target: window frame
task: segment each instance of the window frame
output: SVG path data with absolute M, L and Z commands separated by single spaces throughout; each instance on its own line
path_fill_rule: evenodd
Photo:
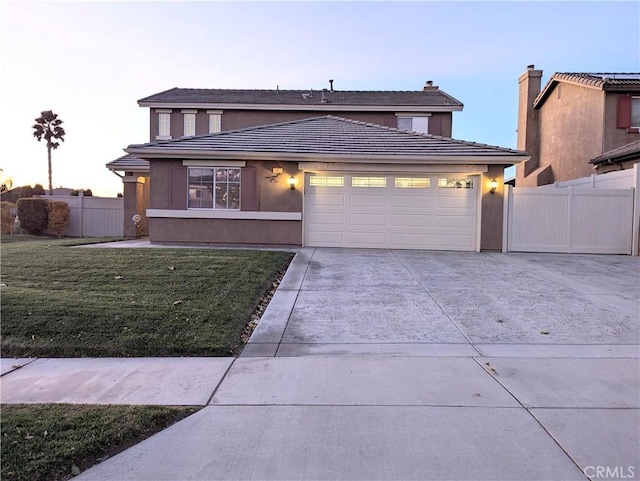
M 182 110 L 181 112 L 183 115 L 183 137 L 191 137 L 196 135 L 196 118 L 197 110 Z
M 221 123 L 222 111 L 220 110 L 206 110 L 209 117 L 208 124 L 208 131 L 211 135 L 211 133 L 217 133 L 222 131 L 221 127 Z
M 396 122 L 396 128 L 401 131 L 416 132 L 414 133 L 429 134 L 429 118 L 431 114 L 418 115 L 416 114 L 406 114 L 396 114 L 397 119 Z M 416 130 L 416 124 L 417 118 L 425 122 L 424 130 Z M 404 121 L 408 120 L 412 123 L 410 129 L 400 127 L 400 120 Z
M 187 167 L 187 210 L 203 210 L 208 211 L 212 210 L 223 211 L 241 211 L 242 171 L 242 167 L 216 166 L 194 166 L 192 167 Z M 195 198 L 200 198 L 199 206 L 191 206 L 192 197 L 191 193 L 195 185 L 191 180 L 192 179 L 191 172 L 195 170 L 202 171 L 208 170 L 211 171 L 211 182 L 210 187 L 211 195 L 211 207 L 206 206 L 202 207 L 202 196 L 195 195 Z M 218 190 L 218 184 L 226 184 L 227 207 L 217 207 L 216 195 Z M 226 173 L 227 180 L 218 180 L 217 170 L 237 171 L 237 182 L 229 180 L 229 172 Z M 229 207 L 229 186 L 237 186 L 237 207 Z M 201 180 L 200 185 L 209 188 L 209 185 L 204 184 Z M 204 176 L 201 173 L 201 178 Z
M 631 98 L 630 121 L 629 119 L 630 124 L 630 128 L 635 129 L 640 129 L 640 96 L 632 96 Z M 637 117 L 634 120 L 634 111 Z
M 156 140 L 167 140 L 172 138 L 171 133 L 171 110 L 157 110 L 156 113 L 158 116 L 158 132 L 156 136 Z

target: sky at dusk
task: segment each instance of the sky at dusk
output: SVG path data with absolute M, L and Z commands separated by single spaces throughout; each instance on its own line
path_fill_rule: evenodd
M 91 188 L 95 195 L 113 196 L 122 191 L 121 180 L 105 168 L 106 163 L 124 154 L 122 148 L 149 140 L 149 112 L 137 106 L 137 100 L 172 87 L 199 88 L 318 89 L 329 87 L 328 79 L 333 79 L 336 90 L 420 90 L 427 80 L 464 103 L 464 111 L 454 113 L 453 138 L 515 148 L 516 138 L 518 78 L 530 63 L 544 71 L 543 84 L 555 72 L 640 72 L 640 1 L 435 2 L 431 1 L 397 2 L 125 2 L 41 2 L 0 0 L 0 54 L 2 154 L 0 168 L 13 179 L 14 186 L 39 183 L 47 187 L 47 161 L 45 144 L 36 142 L 31 127 L 42 110 L 54 110 L 65 123 L 66 140 L 53 154 L 53 187 Z

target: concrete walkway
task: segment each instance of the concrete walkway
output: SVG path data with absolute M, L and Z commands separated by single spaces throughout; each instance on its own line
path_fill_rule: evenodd
M 340 479 L 430 479 L 503 480 L 640 479 L 640 259 L 621 256 L 461 253 L 303 248 L 299 251 L 241 358 L 2 360 L 2 402 L 68 402 L 205 405 L 198 413 L 74 478 L 79 480 Z

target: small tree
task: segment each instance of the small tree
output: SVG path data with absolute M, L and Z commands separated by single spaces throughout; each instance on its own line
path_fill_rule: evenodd
M 70 218 L 70 210 L 69 206 L 66 202 L 47 200 L 48 224 L 48 228 L 56 233 L 59 239 L 68 226 Z
M 51 111 L 42 111 L 41 116 L 35 119 L 35 123 L 32 128 L 34 129 L 33 135 L 40 142 L 43 138 L 47 141 L 48 163 L 49 192 L 51 195 L 53 190 L 52 183 L 52 172 L 51 151 L 57 149 L 60 144 L 56 140 L 64 141 L 65 131 L 61 125 L 64 122 L 57 117 L 59 116 Z
M 11 190 L 13 182 L 11 177 L 4 174 L 4 170 L 0 168 L 0 194 L 4 194 Z

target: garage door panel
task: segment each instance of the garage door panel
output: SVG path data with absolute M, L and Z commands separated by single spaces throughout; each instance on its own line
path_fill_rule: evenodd
M 427 228 L 431 225 L 433 221 L 433 217 L 431 215 L 421 214 L 407 214 L 394 214 L 391 218 L 391 224 L 396 231 L 396 228 L 410 227 L 418 226 Z
M 308 213 L 306 216 L 306 221 L 312 225 L 320 225 L 324 226 L 331 225 L 338 225 L 342 228 L 345 224 L 345 214 L 341 212 L 325 212 L 323 213 Z
M 437 187 L 442 174 L 415 179 L 402 175 L 363 174 L 357 174 L 357 187 L 353 183 L 353 174 L 342 174 L 345 184 L 331 187 L 309 187 L 305 193 L 305 245 L 336 247 L 366 247 L 449 250 L 475 250 L 476 242 L 477 209 L 478 197 L 477 180 L 473 180 L 474 188 L 453 188 Z M 320 185 L 325 181 L 316 177 L 313 184 Z M 387 187 L 371 187 L 376 183 Z M 337 176 L 327 172 L 327 176 Z
M 347 237 L 349 244 L 359 247 L 386 247 L 386 232 L 349 232 Z
M 433 243 L 431 239 L 432 235 L 427 233 L 401 233 L 399 234 L 392 234 L 391 242 L 395 247 L 399 248 L 403 248 L 424 249 L 424 247 Z
M 328 193 L 324 193 L 316 191 L 312 195 L 308 195 L 310 206 L 324 207 L 322 206 L 333 207 L 344 207 L 346 204 L 346 197 L 344 194 Z
M 434 216 L 433 223 L 434 227 L 439 228 L 451 229 L 462 228 L 471 229 L 475 228 L 475 218 L 470 215 L 451 215 L 449 216 Z
M 386 207 L 387 203 L 387 199 L 386 196 L 377 195 L 361 194 L 352 194 L 350 197 L 349 205 L 356 207 Z
M 378 226 L 383 229 L 386 227 L 387 220 L 385 214 L 376 214 L 354 213 L 350 213 L 348 216 L 348 225 L 353 226 Z

